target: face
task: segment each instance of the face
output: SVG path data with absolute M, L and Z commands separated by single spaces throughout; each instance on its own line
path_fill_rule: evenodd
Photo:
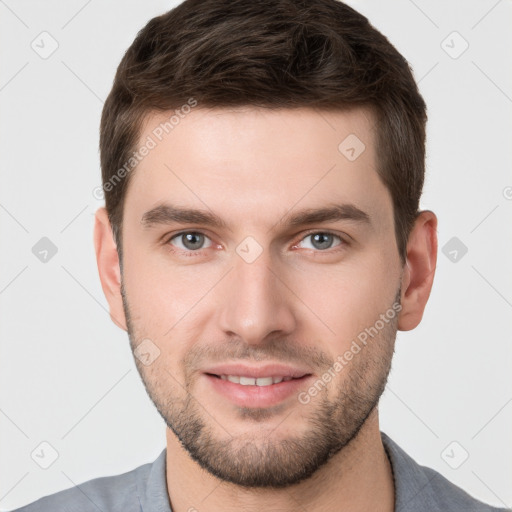
M 377 405 L 389 372 L 397 328 L 402 270 L 396 244 L 391 196 L 376 174 L 375 134 L 371 112 L 361 109 L 344 112 L 321 112 L 305 109 L 268 111 L 254 108 L 236 109 L 194 109 L 166 135 L 157 129 L 170 115 L 149 115 L 140 139 L 142 145 L 150 137 L 156 143 L 138 165 L 125 198 L 122 235 L 123 243 L 122 291 L 124 312 L 132 350 L 149 355 L 134 358 L 147 391 L 167 425 L 195 461 L 217 477 L 247 487 L 285 487 L 309 477 L 354 438 Z

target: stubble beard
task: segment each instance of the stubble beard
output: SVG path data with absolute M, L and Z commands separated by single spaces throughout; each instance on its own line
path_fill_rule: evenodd
M 222 428 L 192 394 L 193 381 L 186 373 L 184 389 L 177 385 L 173 377 L 155 375 L 151 368 L 145 366 L 135 357 L 135 362 L 147 393 L 168 427 L 175 435 L 193 460 L 217 478 L 246 488 L 285 488 L 309 478 L 335 455 L 354 440 L 369 417 L 375 409 L 384 390 L 391 367 L 398 320 L 396 315 L 361 350 L 340 372 L 334 398 L 328 398 L 326 390 L 320 391 L 306 406 L 297 401 L 296 408 L 305 407 L 308 412 L 304 415 L 307 426 L 302 435 L 289 435 L 286 439 L 262 429 L 262 436 L 254 436 L 255 424 L 275 415 L 272 411 L 265 409 L 237 408 L 239 418 L 248 421 L 248 434 L 236 437 L 229 435 L 229 428 Z M 132 324 L 127 299 L 122 286 L 123 301 L 131 347 L 135 350 L 136 330 Z M 161 386 L 166 382 L 180 393 L 179 397 Z M 400 289 L 395 299 L 395 304 L 400 298 Z M 287 412 L 283 412 L 283 422 L 286 422 Z

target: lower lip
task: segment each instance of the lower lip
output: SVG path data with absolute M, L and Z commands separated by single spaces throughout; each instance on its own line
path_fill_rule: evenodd
M 266 386 L 248 385 L 243 385 L 231 382 L 208 374 L 204 374 L 215 390 L 235 404 L 241 407 L 260 408 L 269 407 L 278 404 L 290 396 L 298 393 L 300 389 L 305 387 L 305 383 L 312 375 L 307 375 L 300 378 L 282 382 Z

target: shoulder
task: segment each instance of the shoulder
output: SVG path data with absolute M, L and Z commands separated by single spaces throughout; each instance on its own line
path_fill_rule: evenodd
M 506 512 L 507 509 L 493 507 L 478 500 L 433 469 L 420 465 L 392 440 L 385 433 L 381 432 L 381 437 L 392 467 L 395 484 L 395 512 Z
M 47 512 L 64 511 L 97 512 L 101 510 L 105 512 L 140 512 L 140 496 L 144 486 L 140 483 L 147 480 L 153 463 L 147 463 L 124 473 L 111 476 L 98 477 L 69 488 L 41 498 L 12 512 Z
M 506 508 L 498 508 L 484 503 L 478 500 L 462 489 L 451 482 L 446 478 L 436 471 L 430 468 L 424 466 L 420 466 L 427 477 L 431 488 L 439 504 L 440 508 L 446 510 L 480 512 L 506 512 Z

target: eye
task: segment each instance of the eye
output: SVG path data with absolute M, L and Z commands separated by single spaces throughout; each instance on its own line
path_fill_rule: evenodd
M 324 251 L 333 247 L 333 239 L 337 239 L 341 242 L 334 246 L 335 247 L 346 244 L 346 243 L 340 236 L 330 232 L 325 232 L 319 231 L 311 233 L 305 236 L 299 244 L 308 239 L 311 239 L 311 247 L 305 247 L 307 248 L 318 249 L 316 250 Z
M 190 251 L 194 252 L 204 248 L 203 245 L 205 241 L 210 239 L 207 236 L 199 232 L 182 232 L 174 235 L 166 242 L 182 250 L 186 251 Z M 176 239 L 176 244 L 171 242 Z M 210 243 L 207 247 L 210 247 L 211 245 L 211 240 Z M 181 242 L 181 244 L 177 242 Z
M 178 249 L 184 252 L 193 253 L 212 246 L 212 241 L 204 233 L 193 231 L 188 231 L 175 234 L 164 243 Z M 308 234 L 297 244 L 293 247 L 298 247 L 310 238 L 310 245 L 302 248 L 312 249 L 323 252 L 334 247 L 344 246 L 349 244 L 338 235 L 327 231 L 317 231 Z

